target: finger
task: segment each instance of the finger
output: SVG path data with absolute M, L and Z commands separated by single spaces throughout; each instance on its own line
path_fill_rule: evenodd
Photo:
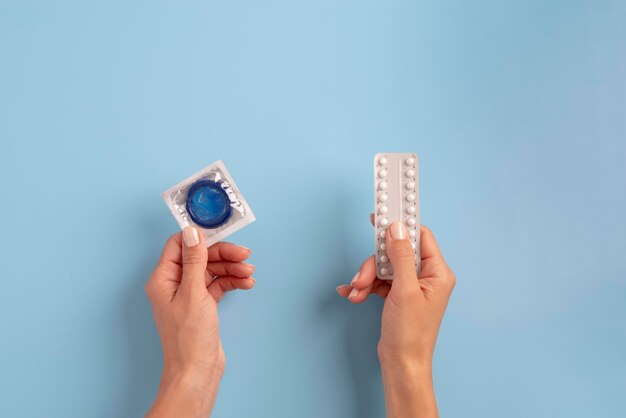
M 246 260 L 251 255 L 251 250 L 245 247 L 236 245 L 228 242 L 219 242 L 207 248 L 208 254 L 208 262 L 223 261 L 227 261 L 238 262 Z
M 375 222 L 375 217 L 374 213 L 371 213 L 370 216 L 370 221 L 373 226 Z
M 154 284 L 158 286 L 160 283 L 174 281 L 180 281 L 182 250 L 181 246 L 182 242 L 181 233 L 178 233 L 171 236 L 167 240 L 154 272 L 159 273 L 151 276 L 151 282 L 158 282 Z
M 369 288 L 361 290 L 354 288 L 350 285 L 341 285 L 337 286 L 336 290 L 340 296 L 352 300 L 353 297 L 357 296 L 360 291 L 362 297 L 358 298 L 359 302 L 358 303 L 362 302 L 366 298 L 369 293 Z
M 353 288 L 349 285 L 338 285 L 336 289 L 337 293 L 342 297 L 347 298 L 349 295 L 352 289 Z
M 208 261 L 231 261 L 235 262 L 247 260 L 252 251 L 245 247 L 236 245 L 229 242 L 219 242 L 207 248 L 208 256 Z M 182 249 L 183 233 L 179 232 L 169 237 L 167 241 L 159 262 L 169 262 L 182 265 Z
M 367 258 L 353 278 L 350 284 L 353 287 L 360 289 L 364 289 L 372 285 L 372 284 L 376 278 L 376 268 L 374 256 L 371 256 Z
M 384 298 L 387 296 L 391 288 L 391 284 L 390 281 L 376 280 L 371 288 L 368 288 L 367 293 L 368 291 L 367 297 L 371 294 L 375 294 Z M 336 288 L 337 292 L 341 297 L 348 298 L 348 297 L 353 289 L 351 285 L 341 285 Z M 358 292 L 365 292 L 365 290 L 361 290 Z
M 387 229 L 386 240 L 387 254 L 393 267 L 394 275 L 394 288 L 399 287 L 402 289 L 411 289 L 421 291 L 417 278 L 416 267 L 415 254 L 407 233 L 406 228 L 402 222 L 395 222 Z
M 222 299 L 226 292 L 237 289 L 246 290 L 252 289 L 256 283 L 256 280 L 252 277 L 243 278 L 231 276 L 223 276 L 215 279 L 208 287 L 208 291 L 214 298 L 218 302 Z
M 348 300 L 352 303 L 354 304 L 358 304 L 364 302 L 367 298 L 372 290 L 373 284 L 363 289 L 359 289 L 355 287 L 354 286 L 348 296 Z
M 439 258 L 443 259 L 441 252 L 433 234 L 431 230 L 427 226 L 422 225 L 420 229 L 420 255 L 422 260 L 433 258 Z
M 352 289 L 347 297 L 352 303 L 360 303 L 364 301 L 368 297 L 373 294 L 380 296 L 384 298 L 387 296 L 391 288 L 391 282 L 377 279 L 372 285 L 364 289 Z M 357 290 L 357 292 L 353 291 Z
M 180 266 L 182 261 L 182 232 L 178 232 L 168 238 L 165 245 L 158 263 L 159 266 L 165 264 L 175 264 Z
M 159 260 L 155 269 L 145 286 L 145 290 L 148 297 L 151 301 L 156 302 L 170 301 L 175 293 L 180 281 L 181 272 L 180 259 L 182 257 L 181 242 L 181 234 L 179 233 L 172 236 L 167 240 Z
M 207 252 L 203 234 L 200 233 L 197 228 L 191 226 L 184 228 L 183 233 L 182 260 L 183 270 L 181 282 L 180 291 L 197 291 L 203 289 L 206 291 L 205 280 L 205 271 L 207 267 Z
M 206 269 L 212 277 L 219 276 L 217 277 L 226 276 L 233 276 L 243 278 L 251 276 L 254 272 L 255 266 L 251 264 L 243 262 L 210 262 L 207 264 Z
M 390 281 L 378 280 L 380 281 L 375 282 L 371 292 L 373 294 L 375 294 L 384 298 L 387 296 L 391 288 L 391 285 Z

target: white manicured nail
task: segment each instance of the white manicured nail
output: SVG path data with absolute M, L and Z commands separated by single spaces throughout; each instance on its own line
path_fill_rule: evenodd
M 357 281 L 360 275 L 360 271 L 356 273 L 353 277 L 350 283 L 352 285 Z
M 187 247 L 193 247 L 199 244 L 199 242 L 200 242 L 198 233 L 197 228 L 189 226 L 191 227 L 186 227 L 183 231 L 183 238 L 184 242 Z

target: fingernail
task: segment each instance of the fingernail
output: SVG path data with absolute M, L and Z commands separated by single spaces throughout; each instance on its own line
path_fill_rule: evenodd
M 247 247 L 243 246 L 240 245 L 239 247 L 250 252 L 251 252 L 251 249 Z
M 359 292 L 359 290 L 355 288 L 353 288 L 348 297 L 348 299 L 351 299 L 357 296 Z
M 186 227 L 183 231 L 183 240 L 185 244 L 186 247 L 193 247 L 199 244 L 200 241 L 197 229 L 194 227 L 189 226 L 191 227 Z
M 352 279 L 350 283 L 352 285 L 358 280 L 360 273 L 360 271 L 356 273 Z
M 397 240 L 401 240 L 406 238 L 406 229 L 403 223 L 398 221 L 399 222 L 395 222 L 390 226 L 390 230 L 391 238 Z
M 254 264 L 246 263 L 247 262 L 242 262 L 243 265 L 254 269 L 257 267 Z
M 343 288 L 347 286 L 348 285 L 340 285 L 336 287 L 337 292 L 338 291 Z

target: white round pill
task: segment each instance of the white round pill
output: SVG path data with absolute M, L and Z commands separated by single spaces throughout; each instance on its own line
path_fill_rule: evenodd
M 385 239 L 386 237 L 386 230 L 382 230 L 380 233 L 380 238 Z
M 389 260 L 387 255 L 381 255 L 380 257 L 380 261 L 383 263 L 389 262 L 387 261 Z
M 387 158 L 383 157 L 382 156 L 379 160 L 379 164 L 383 165 L 387 164 Z
M 380 269 L 380 273 L 383 275 L 387 275 L 388 273 L 388 269 L 383 267 L 383 268 Z
M 379 196 L 379 200 L 380 202 L 384 202 L 387 201 L 388 198 L 387 194 L 384 193 Z
M 378 174 L 380 175 L 378 176 L 382 178 L 386 177 L 387 173 L 388 172 L 384 169 L 381 169 Z
M 406 189 L 410 190 L 414 190 L 415 186 L 415 183 L 411 181 L 412 182 L 407 182 L 405 188 L 406 186 Z
M 386 247 L 385 243 L 381 243 L 380 245 L 380 249 L 384 251 L 386 248 Z
M 414 250 L 416 248 L 416 244 L 412 242 L 411 245 Z
M 409 218 L 406 223 L 410 226 L 415 226 L 416 222 L 417 221 L 413 218 Z
M 406 212 L 409 214 L 413 214 L 417 211 L 416 210 L 415 206 L 409 206 L 408 208 L 407 206 Z
M 406 199 L 407 201 L 412 202 L 415 200 L 415 195 L 411 193 L 409 193 L 408 195 L 407 193 Z
M 415 173 L 414 170 L 410 169 L 405 172 L 406 176 L 410 178 L 414 177 Z M 386 172 L 385 173 L 386 175 Z
M 379 189 L 383 190 L 387 189 L 388 185 L 389 184 L 385 181 L 383 181 L 379 183 Z
M 409 236 L 412 238 L 414 238 L 416 235 L 416 231 L 414 230 L 410 230 L 409 232 Z
M 406 162 L 407 165 L 413 165 L 414 163 L 414 159 L 412 158 L 407 158 L 405 162 Z
M 386 226 L 388 223 L 389 222 L 387 218 L 382 218 L 379 222 L 381 226 Z
M 381 206 L 379 210 L 379 213 L 383 214 L 387 213 L 388 209 L 388 207 L 386 206 Z

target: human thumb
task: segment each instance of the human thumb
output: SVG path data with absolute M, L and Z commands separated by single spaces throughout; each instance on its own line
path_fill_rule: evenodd
M 182 258 L 183 270 L 181 284 L 182 287 L 194 288 L 195 286 L 200 285 L 205 289 L 205 273 L 207 265 L 207 259 L 208 255 L 203 236 L 196 227 L 190 226 L 183 229 L 183 237 Z
M 415 287 L 420 288 L 417 278 L 415 253 L 408 236 L 406 228 L 402 222 L 395 222 L 388 227 L 386 240 L 387 254 L 393 267 L 394 281 L 393 287 Z

